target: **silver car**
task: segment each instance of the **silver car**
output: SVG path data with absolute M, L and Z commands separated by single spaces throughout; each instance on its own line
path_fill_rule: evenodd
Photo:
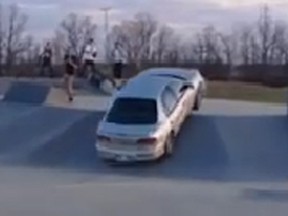
M 129 81 L 126 86 L 119 90 L 114 97 L 110 107 L 102 120 L 99 124 L 97 130 L 97 135 L 96 148 L 100 157 L 104 159 L 123 162 L 132 161 L 144 161 L 157 159 L 165 155 L 170 156 L 173 152 L 174 140 L 187 116 L 190 115 L 195 102 L 191 98 L 196 98 L 196 92 L 192 85 L 168 78 L 162 77 L 142 77 L 138 76 Z

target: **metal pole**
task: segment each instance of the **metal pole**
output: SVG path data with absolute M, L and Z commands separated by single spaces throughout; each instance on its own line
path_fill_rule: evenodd
M 108 62 L 109 58 L 108 60 L 109 45 L 109 41 L 108 37 L 109 31 L 109 11 L 113 8 L 108 7 L 100 9 L 104 12 L 105 20 L 105 53 L 106 63 L 108 63 Z

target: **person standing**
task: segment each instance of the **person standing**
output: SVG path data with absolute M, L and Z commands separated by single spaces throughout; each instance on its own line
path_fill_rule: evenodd
M 69 50 L 68 50 L 65 55 L 64 59 L 65 63 L 65 67 L 64 82 L 65 90 L 66 90 L 69 101 L 72 102 L 74 98 L 73 97 L 73 91 L 74 77 L 76 73 L 77 67 L 77 58 L 75 54 L 74 54 Z
M 97 54 L 97 49 L 93 38 L 90 38 L 84 50 L 83 58 L 84 64 L 83 68 L 82 75 L 87 75 L 89 81 L 92 77 L 95 73 L 97 73 L 96 69 L 96 65 L 95 64 L 96 59 L 98 52 Z M 92 73 L 87 73 L 89 67 Z
M 52 77 L 53 77 L 53 73 L 52 60 L 52 56 L 53 54 L 51 44 L 48 42 L 45 46 L 41 56 L 41 70 L 40 74 L 41 76 L 45 76 L 45 70 L 48 70 L 49 72 L 49 76 Z
M 121 86 L 122 82 L 123 64 L 124 62 L 123 57 L 123 53 L 122 55 L 120 44 L 116 42 L 114 46 L 115 46 L 113 53 L 113 61 L 114 59 L 113 68 L 113 75 L 117 86 L 115 87 L 119 88 Z

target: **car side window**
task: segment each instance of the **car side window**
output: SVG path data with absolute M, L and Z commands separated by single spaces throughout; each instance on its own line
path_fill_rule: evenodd
M 178 98 L 177 97 L 177 96 L 171 88 L 166 88 L 163 93 L 161 99 L 162 105 L 166 116 L 169 116 L 171 114 L 175 107 L 177 103 Z
M 188 89 L 189 87 L 187 85 L 183 85 L 180 89 L 180 93 L 182 93 Z
M 181 81 L 182 82 L 176 81 L 178 82 L 171 82 L 169 86 L 169 87 L 171 90 L 172 91 L 177 95 L 177 98 L 181 92 L 181 90 L 180 92 L 182 85 L 183 87 L 183 82 Z

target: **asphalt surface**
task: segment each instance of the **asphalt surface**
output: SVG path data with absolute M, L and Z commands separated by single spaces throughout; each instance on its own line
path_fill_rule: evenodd
M 285 106 L 242 102 L 231 102 L 223 100 L 209 100 L 204 103 L 202 110 L 186 121 L 178 138 L 175 155 L 169 160 L 153 163 L 114 166 L 110 166 L 98 159 L 94 146 L 97 123 L 104 111 L 78 110 L 50 107 L 37 107 L 15 104 L 0 103 L 0 214 L 8 216 L 61 215 L 77 216 L 82 215 L 120 216 L 125 215 L 168 215 L 223 216 L 228 215 L 279 216 L 286 215 L 288 210 L 288 124 Z

